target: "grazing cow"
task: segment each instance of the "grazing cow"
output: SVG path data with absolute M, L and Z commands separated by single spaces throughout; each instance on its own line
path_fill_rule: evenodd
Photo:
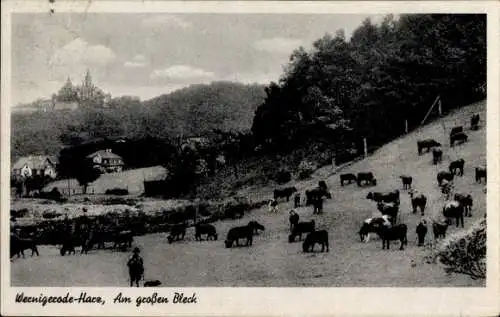
M 269 212 L 273 212 L 277 213 L 279 212 L 278 207 L 278 201 L 275 199 L 271 199 L 273 200 L 270 200 L 268 205 L 269 211 Z
M 433 147 L 440 147 L 441 145 L 441 144 L 433 139 L 424 139 L 426 140 L 421 140 L 417 141 L 418 153 L 420 156 L 422 153 L 423 149 L 427 149 L 425 150 L 428 151 Z
M 484 178 L 485 184 L 487 180 L 487 174 L 486 167 L 482 166 L 480 166 L 475 168 L 475 178 L 476 182 L 481 183 L 481 179 Z
M 382 240 L 383 244 L 383 249 L 385 249 L 385 245 L 387 245 L 387 249 L 390 250 L 390 241 L 399 240 L 401 243 L 400 250 L 404 250 L 404 245 L 407 245 L 407 226 L 404 224 L 400 224 L 395 226 L 390 227 L 384 226 L 379 226 L 377 232 L 377 233 Z
M 302 234 L 305 233 L 313 232 L 315 229 L 315 222 L 316 221 L 312 220 L 309 222 L 300 222 L 295 225 L 292 231 L 292 232 L 289 236 L 289 242 L 291 243 L 295 241 L 295 237 L 299 235 L 299 241 L 303 240 L 302 239 Z
M 377 203 L 377 209 L 383 214 L 381 215 L 386 215 L 390 216 L 391 224 L 393 225 L 396 223 L 399 210 L 399 206 L 394 203 L 390 203 L 381 202 Z
M 474 114 L 471 118 L 470 122 L 471 126 L 471 130 L 478 130 L 480 117 L 479 114 Z
M 400 194 L 399 190 L 395 190 L 387 193 L 371 192 L 369 192 L 366 198 L 369 199 L 379 202 L 394 203 L 399 205 L 400 201 Z
M 297 189 L 294 187 L 285 187 L 287 188 L 279 189 L 275 189 L 274 192 L 274 199 L 277 200 L 282 197 L 285 198 L 288 203 L 289 199 L 293 193 L 297 192 Z
M 473 203 L 473 199 L 471 195 L 469 194 L 464 194 L 458 193 L 454 195 L 454 200 L 460 202 L 464 209 L 465 216 L 471 217 L 471 211 Z
M 447 222 L 443 223 L 442 223 L 435 221 L 434 221 L 432 225 L 434 237 L 435 241 L 436 240 L 441 237 L 444 238 L 445 238 L 447 229 L 449 224 Z
M 331 194 L 327 191 L 322 188 L 317 187 L 313 189 L 305 191 L 306 201 L 306 206 L 308 206 L 312 204 L 316 201 L 323 200 L 323 198 L 331 198 Z
M 258 235 L 260 230 L 264 231 L 265 229 L 265 227 L 261 224 L 258 222 L 254 220 L 253 220 L 249 222 L 249 226 L 250 224 L 254 229 L 254 235 Z
M 184 240 L 185 235 L 187 226 L 186 225 L 185 223 L 178 223 L 180 224 L 176 224 L 171 227 L 169 236 L 167 238 L 169 244 L 170 244 L 174 241 Z
M 357 234 L 361 235 L 360 236 L 361 242 L 369 242 L 370 238 L 370 234 L 371 232 L 376 233 L 378 227 L 382 225 L 389 226 L 391 225 L 391 219 L 392 218 L 387 215 L 383 215 L 382 217 L 366 218 Z
M 321 252 L 325 252 L 325 245 L 326 247 L 326 252 L 330 252 L 329 251 L 328 232 L 325 230 L 318 230 L 320 231 L 315 231 L 311 232 L 308 234 L 303 242 L 302 246 L 303 252 L 313 252 L 315 244 L 317 243 L 321 245 Z
M 450 133 L 450 137 L 458 133 L 463 133 L 463 126 L 455 126 L 457 127 L 453 127 Z
M 297 193 L 294 197 L 294 208 L 296 208 L 300 207 L 300 202 L 301 198 L 300 193 Z
M 437 175 L 437 181 L 439 186 L 441 186 L 443 180 L 447 180 L 449 182 L 453 181 L 454 177 L 454 174 L 450 172 L 446 171 L 439 171 Z
M 11 257 L 16 254 L 19 258 L 22 254 L 23 258 L 25 257 L 24 250 L 28 249 L 32 251 L 31 254 L 32 257 L 35 253 L 38 257 L 39 255 L 36 239 L 28 238 L 19 238 L 19 237 L 15 235 L 11 235 L 10 245 L 11 251 Z
M 215 241 L 218 237 L 215 226 L 214 226 L 210 224 L 201 224 L 199 223 L 195 225 L 195 239 L 199 241 L 202 241 L 202 235 L 206 234 L 207 235 L 206 239 L 208 240 L 211 238 Z
M 252 245 L 253 241 L 254 228 L 255 222 L 249 221 L 248 225 L 244 226 L 234 227 L 229 230 L 225 241 L 225 247 L 230 249 L 235 241 L 238 247 L 239 245 L 239 239 L 243 239 L 246 238 L 246 246 L 248 246 Z
M 420 222 L 419 223 L 416 228 L 416 232 L 418 239 L 418 246 L 423 246 L 425 241 L 425 237 L 428 231 L 427 224 L 425 220 L 424 220 Z
M 415 191 L 409 191 L 411 202 L 413 214 L 417 212 L 417 208 L 419 208 L 421 212 L 422 217 L 423 216 L 425 211 L 427 200 L 426 196 L 422 194 Z
M 460 221 L 463 229 L 464 225 L 464 208 L 462 204 L 458 201 L 449 201 L 444 205 L 443 210 L 443 216 L 445 217 L 448 224 L 451 224 L 451 218 L 455 218 L 456 220 L 456 227 L 459 227 L 459 223 Z
M 159 280 L 148 280 L 150 281 L 145 281 L 144 283 L 144 287 L 156 287 L 162 284 Z
M 345 174 L 341 174 L 340 177 L 341 186 L 344 186 L 344 182 L 348 182 L 348 184 L 351 184 L 353 182 L 357 182 L 357 176 L 351 173 L 347 173 Z
M 133 233 L 130 229 L 125 231 L 121 231 L 116 234 L 114 241 L 114 248 L 118 247 L 122 248 L 126 246 L 131 247 L 133 242 Z
M 377 182 L 372 172 L 359 172 L 357 175 L 357 184 L 360 188 L 361 187 L 363 182 L 370 185 L 376 186 Z
M 292 211 L 291 209 L 289 218 L 290 226 L 290 230 L 292 233 L 294 228 L 299 222 L 300 217 L 293 209 Z
M 460 132 L 455 134 L 451 136 L 450 137 L 450 147 L 453 147 L 455 143 L 455 142 L 464 143 L 468 141 L 468 137 L 464 132 Z
M 432 149 L 433 160 L 433 164 L 436 165 L 438 163 L 442 162 L 443 152 L 441 148 L 442 147 L 436 147 Z
M 452 161 L 449 166 L 449 172 L 455 174 L 453 175 L 457 175 L 456 173 L 457 169 L 459 171 L 458 175 L 461 176 L 463 176 L 464 170 L 464 166 L 465 162 L 464 159 L 460 159 L 458 160 Z
M 413 178 L 411 176 L 401 175 L 400 177 L 402 181 L 403 185 L 403 189 L 411 189 Z

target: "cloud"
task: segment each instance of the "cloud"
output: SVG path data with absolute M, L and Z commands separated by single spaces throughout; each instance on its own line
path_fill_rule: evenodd
M 124 67 L 129 68 L 140 68 L 145 66 L 148 64 L 146 59 L 144 55 L 140 54 L 137 54 L 132 60 L 124 62 Z
M 150 17 L 146 18 L 142 21 L 142 25 L 149 28 L 155 28 L 168 27 L 185 29 L 191 27 L 192 23 L 185 20 L 179 17 L 174 15 L 169 15 L 164 14 L 160 15 L 154 15 Z
M 206 71 L 202 69 L 193 67 L 188 65 L 176 65 L 163 69 L 159 69 L 155 70 L 150 74 L 150 78 L 154 79 L 161 78 L 182 79 L 205 78 L 209 78 L 214 77 L 215 74 L 212 72 Z
M 91 45 L 82 39 L 80 38 L 76 38 L 54 52 L 49 61 L 49 66 L 67 66 L 79 63 L 103 66 L 113 61 L 116 57 L 115 53 L 109 48 L 103 45 Z
M 304 45 L 303 40 L 291 38 L 276 37 L 274 38 L 262 39 L 254 42 L 254 48 L 258 50 L 273 53 L 288 54 L 292 54 L 293 50 L 299 48 L 299 46 Z

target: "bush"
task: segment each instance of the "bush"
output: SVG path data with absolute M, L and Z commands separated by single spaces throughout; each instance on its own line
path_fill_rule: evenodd
M 436 260 L 445 265 L 445 271 L 449 273 L 453 272 L 456 273 L 469 275 L 473 279 L 486 279 L 486 219 L 482 219 L 474 224 L 469 230 L 464 231 L 460 231 L 447 237 L 441 241 L 439 243 L 428 258 L 428 263 L 435 263 Z
M 111 189 L 107 189 L 105 192 L 106 195 L 127 195 L 129 194 L 128 189 L 120 188 L 115 188 Z
M 312 174 L 317 168 L 317 167 L 314 163 L 307 161 L 303 160 L 299 165 L 298 170 L 298 178 L 302 180 L 305 179 L 309 178 Z
M 274 179 L 277 183 L 281 185 L 287 183 L 291 180 L 291 174 L 289 171 L 283 170 L 279 170 L 274 177 Z

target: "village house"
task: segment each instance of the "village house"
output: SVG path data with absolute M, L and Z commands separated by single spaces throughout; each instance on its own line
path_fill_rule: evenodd
M 111 149 L 104 149 L 106 150 L 101 150 L 93 153 L 87 156 L 88 159 L 92 160 L 93 166 L 95 168 L 97 168 L 103 173 L 121 172 L 123 170 L 124 164 L 123 158 L 114 153 L 113 153 Z
M 27 177 L 31 177 L 36 175 L 45 176 L 52 177 L 50 178 L 55 179 L 57 175 L 57 167 L 58 161 L 57 157 L 53 156 L 47 156 L 37 155 L 35 156 L 27 156 L 19 158 L 12 166 L 12 175 L 14 178 Z

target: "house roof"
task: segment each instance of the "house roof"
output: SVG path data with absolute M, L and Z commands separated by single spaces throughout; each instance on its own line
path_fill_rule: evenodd
M 104 150 L 100 150 L 91 154 L 87 155 L 87 158 L 92 158 L 98 155 L 99 155 L 103 158 L 110 159 L 122 159 L 122 157 L 114 153 Z
M 38 155 L 36 156 L 27 156 L 19 158 L 16 162 L 12 167 L 14 169 L 20 169 L 24 167 L 26 165 L 32 169 L 44 169 L 48 166 L 57 164 L 48 156 L 44 156 Z

